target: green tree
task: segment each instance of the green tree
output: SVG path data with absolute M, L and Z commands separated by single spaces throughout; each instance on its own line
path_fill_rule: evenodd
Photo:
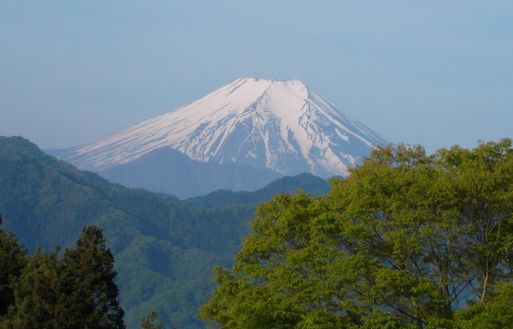
M 513 283 L 502 283 L 497 285 L 494 293 L 490 295 L 489 300 L 485 303 L 475 303 L 468 308 L 462 310 L 456 313 L 456 317 L 458 321 L 458 327 L 463 329 L 467 328 L 480 329 L 496 329 L 511 328 L 513 325 Z
M 210 301 L 202 307 L 201 316 L 207 323 L 225 328 L 450 328 L 456 327 L 453 311 L 467 299 L 478 304 L 486 304 L 497 283 L 507 280 L 511 275 L 513 235 L 513 151 L 510 140 L 505 139 L 497 143 L 482 144 L 472 150 L 455 147 L 428 156 L 422 147 L 391 146 L 377 150 L 345 180 L 333 180 L 331 192 L 325 197 L 313 198 L 303 194 L 295 196 L 279 196 L 259 208 L 252 225 L 252 233 L 245 241 L 231 270 L 217 269 L 216 281 L 219 285 Z
M 8 307 L 14 303 L 14 293 L 12 288 L 12 284 L 20 275 L 27 262 L 27 253 L 24 247 L 20 244 L 18 242 L 12 234 L 4 232 L 0 227 L 0 317 L 6 314 Z M 2 217 L 0 214 L 0 226 L 2 223 Z
M 123 311 L 119 305 L 117 287 L 114 281 L 116 273 L 113 269 L 114 260 L 110 251 L 106 247 L 102 232 L 98 227 L 90 226 L 84 228 L 75 248 L 66 249 L 62 258 L 58 257 L 58 250 L 53 253 L 42 253 L 39 248 L 29 259 L 29 263 L 22 269 L 17 280 L 11 280 L 10 285 L 13 289 L 14 300 L 5 317 L 0 323 L 0 328 L 11 329 L 22 329 L 26 328 L 41 329 L 74 329 L 78 328 L 91 329 L 114 329 L 125 328 L 123 321 Z
M 123 320 L 124 312 L 120 306 L 118 297 L 119 293 L 115 280 L 117 274 L 114 268 L 114 259 L 110 251 L 106 246 L 101 229 L 95 226 L 87 226 L 83 230 L 74 248 L 66 249 L 62 260 L 65 268 L 64 279 L 68 290 L 67 297 L 67 310 L 72 328 L 99 328 L 112 329 L 125 328 Z
M 13 306 L 9 311 L 4 321 L 0 323 L 0 328 L 11 329 L 19 329 L 26 328 L 43 329 L 80 328 L 70 326 L 68 320 L 67 305 L 65 302 L 65 295 L 63 291 L 62 278 L 63 267 L 61 262 L 57 259 L 56 254 L 43 254 L 38 250 L 31 256 L 28 264 L 14 285 L 14 289 L 15 301 Z
M 201 309 L 201 317 L 214 325 L 221 324 L 225 328 L 328 328 L 339 327 L 351 322 L 351 313 L 337 314 L 338 302 L 331 298 L 327 279 L 328 275 L 323 257 L 328 250 L 323 244 L 320 229 L 330 220 L 324 214 L 326 209 L 323 205 L 305 194 L 298 194 L 294 196 L 281 195 L 260 206 L 252 224 L 253 232 L 245 241 L 236 259 L 234 267 L 231 271 L 217 269 L 216 278 L 219 285 L 210 302 Z

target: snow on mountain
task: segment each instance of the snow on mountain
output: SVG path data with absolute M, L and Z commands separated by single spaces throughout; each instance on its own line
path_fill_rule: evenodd
M 347 175 L 348 169 L 356 164 L 376 146 L 384 143 L 383 139 L 371 130 L 336 107 L 298 80 L 281 81 L 251 78 L 243 78 L 230 83 L 190 104 L 137 124 L 93 143 L 69 149 L 62 158 L 82 168 L 98 171 L 117 165 L 129 163 L 158 148 L 169 147 L 182 152 L 195 160 L 225 164 L 239 164 L 271 169 L 286 175 L 308 172 L 324 177 L 336 175 Z

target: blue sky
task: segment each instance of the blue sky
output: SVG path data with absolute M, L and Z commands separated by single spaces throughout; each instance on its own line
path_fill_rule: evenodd
M 221 1 L 50 0 L 40 1 L 0 0 L 0 135 L 23 135 L 45 148 L 59 148 L 84 143 L 189 102 L 237 78 L 249 76 L 278 79 L 298 78 L 390 141 L 425 145 L 429 151 L 455 144 L 471 147 L 479 140 L 495 140 L 501 137 L 513 137 L 513 1 L 411 1 L 276 0 Z

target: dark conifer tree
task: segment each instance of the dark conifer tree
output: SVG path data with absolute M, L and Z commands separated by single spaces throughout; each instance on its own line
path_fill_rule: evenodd
M 63 288 L 61 275 L 63 272 L 62 264 L 58 259 L 55 253 L 51 254 L 46 254 L 42 253 L 38 250 L 31 256 L 28 264 L 24 269 L 19 279 L 13 284 L 15 300 L 14 304 L 10 309 L 4 320 L 0 322 L 0 328 L 4 329 L 22 329 L 26 328 L 37 329 L 70 329 L 75 327 L 69 326 L 67 308 Z
M 22 269 L 26 266 L 27 260 L 26 251 L 21 244 L 19 244 L 13 235 L 5 232 L 0 227 L 0 317 L 6 314 L 8 307 L 14 303 L 14 295 L 13 290 L 10 285 L 11 282 L 20 276 Z M 0 226 L 2 223 L 2 217 L 0 214 Z
M 63 262 L 66 269 L 65 280 L 68 290 L 68 314 L 70 314 L 70 320 L 76 328 L 116 329 L 125 328 L 123 317 L 124 313 L 119 304 L 118 296 L 119 292 L 115 280 L 117 274 L 114 268 L 114 257 L 106 245 L 101 229 L 95 226 L 88 226 L 83 229 L 75 248 L 65 250 Z

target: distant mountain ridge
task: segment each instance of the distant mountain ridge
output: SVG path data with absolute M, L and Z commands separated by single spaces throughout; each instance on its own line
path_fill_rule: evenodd
M 336 107 L 299 80 L 284 81 L 250 78 L 243 78 L 228 84 L 190 104 L 134 125 L 124 130 L 92 143 L 63 150 L 59 156 L 81 168 L 101 172 L 113 167 L 130 163 L 157 149 L 170 147 L 181 152 L 194 160 L 217 163 L 222 165 L 233 164 L 271 170 L 284 175 L 293 175 L 306 172 L 325 178 L 339 175 L 344 176 L 348 174 L 348 169 L 354 166 L 375 147 L 385 143 L 381 137 L 361 123 Z
M 249 191 L 259 189 L 283 175 L 269 169 L 233 164 L 223 165 L 213 162 L 204 162 L 192 160 L 184 154 L 169 147 L 165 147 L 152 151 L 129 163 L 115 166 L 99 171 L 98 174 L 112 182 L 133 188 L 140 187 L 156 192 L 176 195 L 180 199 L 202 195 L 220 189 L 225 189 L 239 191 Z
M 266 201 L 278 194 L 283 193 L 287 193 L 292 194 L 298 191 L 306 191 L 311 194 L 316 196 L 325 194 L 329 191 L 330 187 L 327 181 L 308 173 L 304 173 L 293 177 L 288 176 L 278 179 L 258 190 L 252 192 L 242 191 L 238 192 L 225 190 L 220 190 L 212 192 L 207 195 L 187 199 L 183 202 L 191 207 L 208 208 L 215 208 L 246 205 L 255 205 Z

